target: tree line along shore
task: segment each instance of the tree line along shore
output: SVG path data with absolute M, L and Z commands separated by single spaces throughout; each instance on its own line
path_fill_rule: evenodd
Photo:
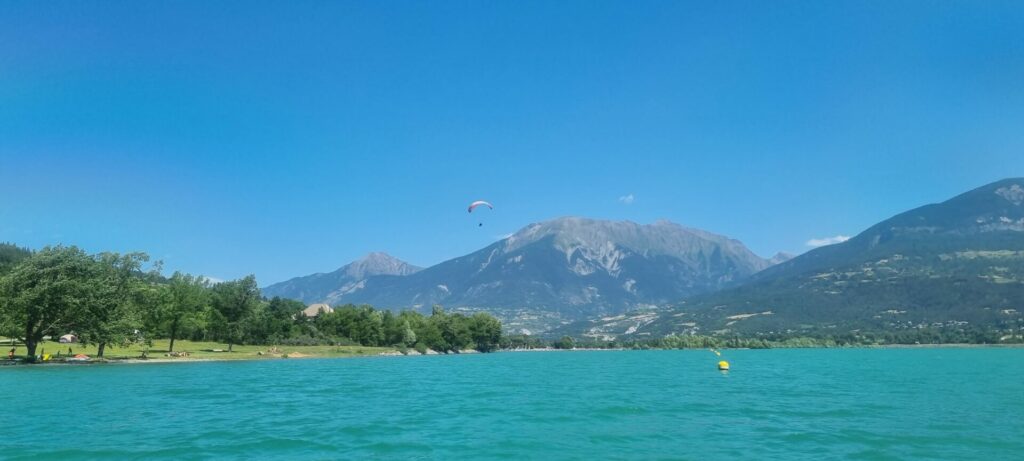
M 0 335 L 24 346 L 22 359 L 32 361 L 40 357 L 37 348 L 47 339 L 72 334 L 79 347 L 95 346 L 95 357 L 104 357 L 109 347 L 144 351 L 158 339 L 168 340 L 164 353 L 174 354 L 177 340 L 220 343 L 228 353 L 237 345 L 372 347 L 405 350 L 454 352 L 473 349 L 486 353 L 497 348 L 501 339 L 501 322 L 487 313 L 448 313 L 436 306 L 430 316 L 413 311 L 394 312 L 366 306 L 345 305 L 310 316 L 304 314 L 305 305 L 294 300 L 262 298 L 254 276 L 213 284 L 207 278 L 178 272 L 168 276 L 162 275 L 160 263 L 149 264 L 149 257 L 143 253 L 101 253 L 91 255 L 74 246 L 47 247 L 34 252 L 8 244 L 0 245 Z
M 111 347 L 117 358 L 181 357 L 254 358 L 296 355 L 337 356 L 420 353 L 536 349 L 652 349 L 824 347 L 961 343 L 995 343 L 1000 339 L 973 332 L 954 334 L 945 331 L 861 332 L 799 336 L 782 334 L 739 336 L 674 335 L 638 340 L 602 340 L 565 336 L 555 339 L 504 333 L 499 320 L 487 313 L 450 313 L 435 305 L 429 315 L 409 310 L 397 312 L 347 304 L 309 314 L 302 302 L 278 298 L 262 298 L 254 276 L 214 284 L 205 277 L 177 272 L 165 277 L 159 262 L 150 263 L 146 253 L 107 253 L 89 254 L 74 246 L 58 246 L 32 251 L 9 244 L 0 244 L 0 345 L 8 344 L 7 357 L 26 362 L 40 360 L 45 353 L 65 355 L 88 348 L 93 357 L 104 358 Z M 48 341 L 66 334 L 75 335 L 76 344 L 66 345 Z M 244 353 L 231 355 L 237 345 L 244 346 Z

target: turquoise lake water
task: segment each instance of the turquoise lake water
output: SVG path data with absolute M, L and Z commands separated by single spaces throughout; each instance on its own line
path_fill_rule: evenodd
M 731 459 L 1024 460 L 1024 349 L 977 348 L 973 349 L 824 349 L 723 351 L 734 369 L 726 374 L 716 370 L 717 357 L 707 351 L 622 351 L 505 353 L 477 355 L 169 364 L 0 367 L 0 388 L 7 395 L 0 407 L 0 458 L 5 459 L 587 459 Z

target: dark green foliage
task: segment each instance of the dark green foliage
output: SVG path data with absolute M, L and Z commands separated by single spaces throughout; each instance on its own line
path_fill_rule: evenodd
M 142 316 L 142 303 L 149 301 L 146 278 L 141 276 L 142 265 L 149 260 L 148 254 L 140 253 L 119 254 L 115 253 L 102 253 L 95 256 L 98 272 L 97 277 L 92 280 L 90 286 L 95 292 L 89 303 L 88 315 L 76 330 L 82 343 L 99 345 L 97 356 L 103 357 L 106 345 L 125 345 L 142 339 L 136 333 L 143 327 Z
M 546 343 L 540 338 L 534 336 L 519 334 L 514 335 L 503 335 L 500 341 L 499 345 L 501 349 L 534 349 L 546 347 Z
M 58 247 L 45 248 L 21 262 L 0 279 L 0 334 L 21 339 L 27 347 L 30 356 L 34 356 L 36 345 L 47 335 L 58 335 L 68 331 L 85 330 L 95 325 L 90 310 L 96 304 L 91 301 L 97 298 L 97 282 L 102 276 L 102 272 L 95 259 L 76 247 Z
M 472 315 L 468 320 L 468 328 L 470 338 L 478 351 L 487 352 L 494 350 L 499 347 L 501 338 L 501 324 L 497 319 L 488 314 L 479 312 Z
M 118 346 L 134 341 L 150 341 L 157 337 L 169 338 L 172 351 L 174 339 L 181 337 L 226 342 L 230 351 L 234 344 L 261 344 L 304 345 L 321 344 L 383 346 L 454 352 L 470 349 L 493 351 L 501 344 L 501 323 L 489 314 L 447 314 L 439 305 L 429 317 L 410 311 L 395 313 L 366 306 L 345 305 L 311 318 L 304 317 L 302 302 L 278 298 L 263 300 L 253 276 L 212 285 L 205 278 L 179 273 L 166 278 L 157 273 L 161 264 L 155 263 L 151 271 L 143 272 L 143 264 L 149 260 L 144 253 L 103 253 L 91 256 L 76 247 L 48 247 L 35 254 L 4 243 L 0 248 L 0 263 L 9 272 L 0 276 L 0 335 L 25 341 L 30 355 L 35 355 L 35 345 L 45 337 L 75 332 L 84 343 Z
M 182 333 L 191 332 L 205 327 L 206 312 L 209 308 L 211 298 L 209 285 L 204 278 L 177 272 L 162 285 L 156 285 L 150 294 L 149 307 L 144 314 L 146 321 L 147 330 L 152 334 L 157 334 L 170 339 L 169 351 L 173 351 L 174 342 Z
M 497 349 L 501 338 L 501 324 L 496 318 L 484 313 L 478 313 L 468 316 L 461 314 L 447 314 L 439 307 L 435 308 L 432 315 L 428 317 L 413 311 L 404 311 L 397 315 L 389 311 L 380 311 L 368 306 L 337 306 L 332 313 L 323 313 L 307 321 L 312 324 L 318 334 L 336 341 L 347 340 L 364 346 L 392 346 L 401 348 L 412 347 L 424 351 L 428 349 L 445 352 L 475 349 L 486 352 Z
M 336 308 L 332 313 L 321 313 L 314 318 L 313 322 L 318 332 L 326 336 L 346 338 L 358 344 L 370 346 L 381 346 L 385 342 L 383 314 L 368 306 L 357 307 L 349 305 Z
M 552 346 L 557 349 L 572 349 L 576 347 L 575 341 L 573 337 L 569 336 L 564 336 L 553 343 Z
M 10 271 L 16 265 L 23 260 L 28 258 L 32 254 L 30 250 L 8 243 L 0 243 L 0 276 Z
M 297 322 L 305 306 L 302 302 L 275 297 L 267 303 L 262 304 L 257 310 L 253 321 L 250 325 L 247 342 L 259 344 L 275 343 L 290 337 L 306 333 Z
M 227 343 L 230 351 L 233 344 L 244 341 L 246 331 L 245 327 L 250 315 L 256 310 L 260 300 L 259 290 L 254 276 L 250 275 L 245 278 L 234 281 L 219 283 L 213 287 L 212 300 L 214 326 L 218 339 Z

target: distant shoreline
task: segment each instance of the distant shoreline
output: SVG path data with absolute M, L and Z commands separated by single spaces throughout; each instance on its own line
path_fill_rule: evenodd
M 963 348 L 1024 348 L 1024 343 L 1018 344 L 983 344 L 961 343 L 951 343 L 947 344 L 899 344 L 877 345 L 853 345 L 831 346 L 814 345 L 804 346 L 756 348 L 742 347 L 716 347 L 715 349 L 722 351 L 729 350 L 780 350 L 803 349 L 894 349 Z M 500 350 L 494 352 L 501 353 L 511 352 L 515 353 L 524 352 L 563 352 L 610 351 L 637 351 L 648 350 L 671 351 L 705 351 L 709 348 L 648 348 L 644 349 L 624 348 L 581 348 L 567 349 L 545 348 Z
M 78 362 L 61 360 L 53 360 L 42 362 L 29 362 L 5 360 L 0 361 L 0 368 L 7 366 L 78 366 L 101 365 L 124 365 L 147 364 L 188 363 L 217 362 L 242 362 L 315 359 L 342 359 L 387 357 L 394 356 L 393 354 L 381 353 L 373 355 L 325 355 L 321 356 L 311 355 L 306 355 L 290 357 L 265 357 L 219 358 L 190 358 L 186 357 L 178 358 L 167 358 L 163 357 L 150 359 L 146 358 L 104 358 Z
M 874 348 L 1020 348 L 1024 347 L 1024 343 L 1008 344 L 984 344 L 962 343 L 951 343 L 949 344 L 904 344 L 882 345 L 873 345 L 853 346 L 851 347 Z
M 858 345 L 824 346 L 819 345 L 783 347 L 754 348 L 744 347 L 716 347 L 717 350 L 776 350 L 799 349 L 857 349 L 922 348 L 1024 348 L 1024 344 L 985 344 L 958 343 L 954 344 L 919 344 L 905 345 L 901 344 L 883 345 Z M 709 348 L 649 348 L 645 349 L 623 348 L 577 348 L 573 349 L 538 348 L 532 349 L 499 350 L 494 352 L 557 352 L 562 351 L 571 352 L 594 351 L 639 351 L 643 350 L 688 351 L 698 351 L 705 350 Z
M 42 366 L 64 366 L 118 364 L 128 365 L 145 364 L 260 361 L 316 359 L 339 359 L 389 357 L 408 357 L 438 355 L 476 355 L 479 351 L 443 354 L 403 354 L 396 351 L 371 354 L 335 355 L 321 355 L 299 354 L 286 357 L 269 355 L 226 358 L 206 357 L 188 357 L 170 358 L 166 357 L 148 358 L 103 358 L 80 362 L 57 360 L 30 363 L 19 360 L 0 360 L 0 367 L 25 365 Z M 770 350 L 793 349 L 977 349 L 982 348 L 1005 349 L 1015 349 L 1024 348 L 1024 344 L 981 344 L 959 343 L 957 344 L 911 344 L 834 346 L 780 347 L 762 349 L 748 348 L 718 348 L 718 350 Z M 626 348 L 581 348 L 567 349 L 545 348 L 534 348 L 530 349 L 516 349 L 498 350 L 493 353 L 579 352 L 646 351 L 702 351 L 706 348 L 681 348 L 677 349 L 661 348 L 636 349 Z

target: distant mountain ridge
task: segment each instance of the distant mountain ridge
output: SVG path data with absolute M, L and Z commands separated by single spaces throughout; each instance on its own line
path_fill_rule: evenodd
M 623 311 L 634 307 L 676 302 L 685 297 L 718 289 L 743 280 L 772 264 L 757 256 L 738 241 L 702 230 L 689 228 L 665 221 L 644 225 L 626 221 L 606 221 L 574 217 L 566 217 L 529 225 L 509 237 L 470 254 L 413 273 L 371 276 L 331 290 L 309 290 L 294 282 L 289 288 L 274 286 L 273 294 L 294 297 L 301 292 L 303 299 L 332 302 L 366 303 L 385 308 L 428 308 L 434 304 L 455 307 L 481 308 L 492 311 L 511 310 L 551 313 L 570 319 Z M 313 299 L 329 291 L 330 297 Z
M 376 276 L 403 276 L 415 273 L 423 269 L 381 252 L 373 252 L 360 259 L 329 273 L 319 273 L 292 279 L 265 287 L 261 291 L 264 296 L 271 297 L 277 296 L 299 300 L 308 304 L 322 302 L 334 303 L 344 295 L 362 288 L 368 278 Z
M 571 316 L 596 311 L 620 311 L 635 305 L 671 302 L 691 294 L 706 292 L 745 278 L 769 265 L 768 261 L 756 256 L 739 242 L 722 236 L 665 222 L 647 225 L 569 217 L 530 225 L 511 236 L 474 253 L 442 263 L 408 277 L 369 279 L 365 288 L 342 298 L 347 301 L 368 303 L 385 307 L 424 307 L 436 303 L 454 307 L 463 306 L 495 308 L 538 308 L 557 311 Z
M 965 246 L 1001 248 L 1003 238 L 1009 238 L 1014 245 L 1024 230 L 1024 178 L 1012 178 L 989 184 L 957 196 L 941 203 L 926 205 L 897 215 L 873 226 L 845 242 L 818 248 L 757 275 L 756 279 L 762 279 L 811 271 L 848 262 L 869 260 L 875 257 L 907 249 L 913 250 L 915 245 L 925 241 L 931 244 L 953 249 Z
M 859 329 L 884 330 L 918 329 L 927 327 L 1001 329 L 1012 335 L 1024 325 L 1024 178 L 1011 178 L 983 186 L 940 203 L 922 206 L 884 220 L 845 242 L 818 248 L 756 274 L 741 286 L 695 297 L 663 312 L 646 312 L 607 321 L 592 321 L 572 327 L 575 331 L 596 336 L 715 332 L 849 331 Z

